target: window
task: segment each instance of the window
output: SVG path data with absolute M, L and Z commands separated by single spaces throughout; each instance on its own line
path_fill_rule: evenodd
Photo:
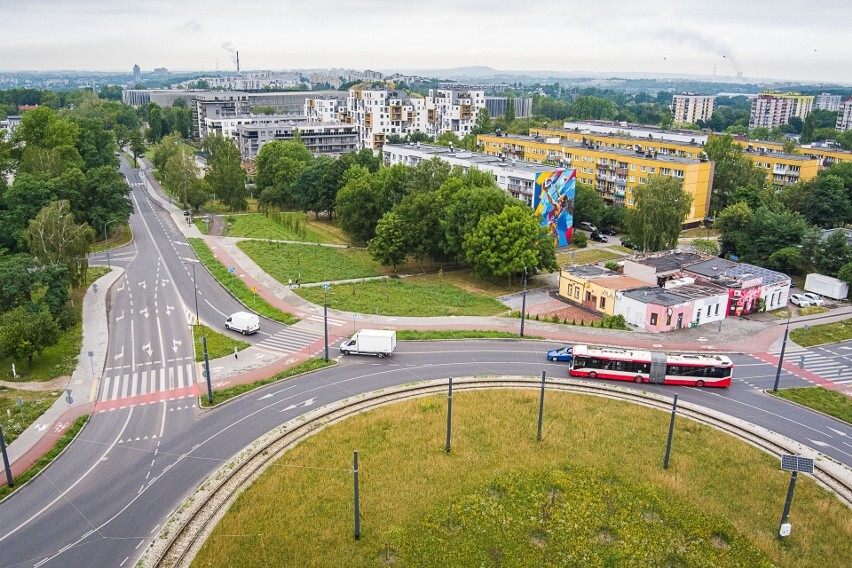
M 630 176 L 629 179 L 630 182 L 635 182 L 635 176 Z
M 646 172 L 646 165 L 645 167 L 644 165 L 640 167 L 640 171 L 642 172 Z
M 696 322 L 700 322 L 701 316 L 701 312 L 702 310 L 698 309 L 696 315 Z
M 606 298 L 602 296 L 601 295 L 599 305 L 600 309 L 605 309 L 606 303 Z
M 633 199 L 631 198 L 627 200 L 628 204 L 629 205 L 633 205 Z
M 667 313 L 666 320 L 666 326 L 670 326 L 671 325 L 672 317 L 671 313 Z
M 656 170 L 656 168 L 654 167 L 649 167 L 648 171 L 650 172 L 648 173 L 654 174 Z
M 714 315 L 718 315 L 719 313 L 719 304 L 718 302 L 715 306 L 715 311 Z
M 590 302 L 591 300 L 591 293 L 588 291 L 587 290 L 585 300 L 586 302 Z
M 650 324 L 653 325 L 657 325 L 658 318 L 658 314 L 656 313 L 652 313 L 651 316 Z
M 579 299 L 580 295 L 580 288 L 578 285 L 575 289 L 574 294 L 575 299 Z

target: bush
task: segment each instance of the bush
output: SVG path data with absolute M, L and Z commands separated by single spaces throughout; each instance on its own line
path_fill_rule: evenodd
M 629 329 L 626 324 L 625 316 L 618 314 L 620 315 L 611 316 L 609 315 L 605 316 L 601 323 L 601 327 L 605 327 L 613 329 L 622 329 L 624 330 Z
M 605 263 L 605 268 L 612 271 L 617 271 L 619 267 L 618 263 L 614 261 L 609 261 Z
M 588 238 L 584 232 L 579 231 L 575 231 L 572 236 L 571 244 L 577 248 L 586 248 L 588 244 Z

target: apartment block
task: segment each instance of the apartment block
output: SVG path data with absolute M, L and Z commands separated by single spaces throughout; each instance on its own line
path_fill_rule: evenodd
M 852 97 L 849 97 L 841 103 L 838 110 L 838 114 L 835 128 L 839 131 L 844 132 L 852 129 Z
M 588 142 L 584 143 L 557 136 L 480 135 L 476 139 L 486 155 L 553 165 L 553 167 L 576 168 L 578 181 L 595 188 L 609 204 L 622 204 L 630 208 L 635 207 L 634 190 L 640 184 L 646 183 L 653 177 L 658 175 L 672 177 L 682 181 L 683 189 L 693 196 L 692 208 L 684 224 L 688 226 L 696 226 L 702 222 L 708 211 L 715 165 L 695 150 L 696 157 L 685 157 L 646 150 L 606 147 Z
M 685 93 L 680 95 L 674 95 L 673 98 L 671 108 L 673 115 L 673 122 L 676 124 L 697 124 L 698 121 L 708 121 L 713 114 L 716 97 L 711 95 L 702 95 L 691 93 Z
M 452 132 L 461 139 L 473 131 L 479 111 L 485 107 L 485 98 L 484 91 L 478 90 L 430 89 L 426 100 L 427 110 L 427 134 L 435 138 L 447 132 Z
M 823 143 L 814 143 L 807 145 L 797 146 L 797 156 L 804 157 L 816 160 L 818 170 L 826 168 L 836 163 L 852 163 L 852 152 Z M 784 154 L 784 143 L 739 139 L 735 138 L 733 142 L 744 147 L 746 156 L 753 160 L 765 161 L 765 155 L 777 155 Z M 800 173 L 800 179 L 804 182 L 817 174 L 811 175 L 812 168 L 810 164 L 805 164 L 804 172 Z
M 842 97 L 839 95 L 834 95 L 827 93 L 822 93 L 816 97 L 815 109 L 827 110 L 834 112 L 839 111 Z
M 426 100 L 418 95 L 409 95 L 403 91 L 359 85 L 350 89 L 347 104 L 348 113 L 356 129 L 359 147 L 380 150 L 389 135 L 405 136 L 411 132 L 426 132 Z
M 322 122 L 347 122 L 343 119 L 348 117 L 346 101 L 331 97 L 319 97 L 317 98 L 306 98 L 304 105 L 304 115 L 315 121 Z
M 287 141 L 294 140 L 297 132 L 302 143 L 314 154 L 337 155 L 356 150 L 358 146 L 358 139 L 355 126 L 347 124 L 310 121 L 306 120 L 298 121 L 292 121 L 274 124 L 251 124 L 241 125 L 236 128 L 236 139 L 243 160 L 255 158 L 264 144 L 276 140 Z
M 765 91 L 752 100 L 749 128 L 754 128 L 758 127 L 775 128 L 787 123 L 794 116 L 804 120 L 813 109 L 814 103 L 814 96 L 806 96 L 796 92 L 784 93 L 773 91 Z

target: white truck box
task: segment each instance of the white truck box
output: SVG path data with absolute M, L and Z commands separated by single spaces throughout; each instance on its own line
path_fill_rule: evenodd
M 848 284 L 841 280 L 817 273 L 807 274 L 804 289 L 808 292 L 812 292 L 820 295 L 826 297 L 839 300 L 847 298 L 848 292 Z
M 393 330 L 376 330 L 364 329 L 359 331 L 350 338 L 344 341 L 340 348 L 342 354 L 346 355 L 351 354 L 372 354 L 380 357 L 390 356 L 396 348 L 396 332 Z
M 259 317 L 255 314 L 247 312 L 236 312 L 227 318 L 224 325 L 226 329 L 235 331 L 245 334 L 243 335 L 256 333 L 260 328 L 260 324 Z

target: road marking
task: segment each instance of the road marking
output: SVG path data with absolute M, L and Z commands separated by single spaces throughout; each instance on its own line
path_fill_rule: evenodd
M 124 351 L 124 347 L 122 344 L 122 348 L 120 353 L 114 356 L 114 360 L 116 361 L 122 358 L 123 358 Z

